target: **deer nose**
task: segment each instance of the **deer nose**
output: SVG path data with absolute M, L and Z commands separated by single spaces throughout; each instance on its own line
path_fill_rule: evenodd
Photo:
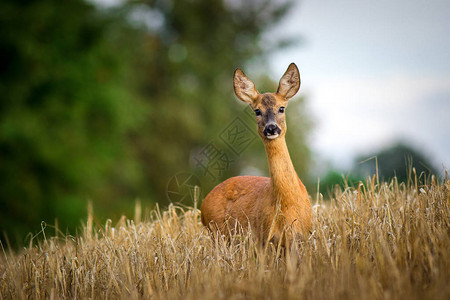
M 270 124 L 265 127 L 264 134 L 266 136 L 272 136 L 280 134 L 281 130 L 276 124 Z

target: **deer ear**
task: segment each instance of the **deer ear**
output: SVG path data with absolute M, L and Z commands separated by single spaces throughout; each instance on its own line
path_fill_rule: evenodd
M 299 71 L 297 67 L 294 63 L 291 63 L 286 71 L 280 80 L 278 88 L 277 93 L 278 94 L 288 99 L 292 98 L 298 91 L 300 87 L 300 76 Z
M 250 104 L 255 100 L 259 93 L 258 92 L 255 87 L 254 83 L 244 74 L 242 70 L 238 68 L 238 69 L 235 70 L 234 75 L 233 82 L 234 86 L 234 90 L 237 97 L 244 102 Z

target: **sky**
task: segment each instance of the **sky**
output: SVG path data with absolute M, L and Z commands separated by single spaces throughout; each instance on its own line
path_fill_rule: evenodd
M 307 108 L 315 121 L 315 129 L 311 136 L 311 147 L 314 154 L 340 169 L 350 168 L 355 157 L 361 155 L 369 155 L 397 141 L 405 142 L 427 155 L 439 170 L 450 167 L 450 1 L 386 0 L 369 1 L 365 0 L 306 0 L 297 2 L 282 22 L 267 35 L 298 37 L 302 41 L 294 46 L 276 53 L 268 59 L 274 79 L 281 77 L 290 62 L 294 62 L 299 66 L 302 82 L 301 93 L 307 101 Z

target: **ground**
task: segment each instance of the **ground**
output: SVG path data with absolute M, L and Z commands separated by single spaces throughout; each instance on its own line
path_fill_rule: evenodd
M 262 249 L 249 234 L 233 237 L 231 243 L 220 237 L 213 239 L 200 223 L 199 211 L 195 208 L 183 209 L 174 205 L 164 212 L 155 209 L 143 222 L 123 219 L 113 227 L 110 221 L 96 228 L 89 220 L 80 236 L 46 235 L 42 241 L 33 243 L 18 253 L 5 251 L 0 260 L 0 299 L 32 298 L 59 298 L 197 299 L 448 299 L 450 295 L 450 258 L 449 254 L 450 240 L 450 181 L 438 181 L 434 178 L 424 185 L 412 180 L 407 184 L 399 184 L 395 181 L 378 183 L 374 177 L 357 187 L 336 188 L 331 201 L 324 201 L 320 194 L 313 197 L 313 227 L 308 239 L 295 242 L 290 249 L 277 249 L 273 244 Z

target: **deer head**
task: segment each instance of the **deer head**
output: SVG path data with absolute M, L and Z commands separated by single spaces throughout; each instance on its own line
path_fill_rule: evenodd
M 285 112 L 289 99 L 293 97 L 298 91 L 300 87 L 300 76 L 297 66 L 293 63 L 291 63 L 279 82 L 279 85 L 276 93 L 268 93 L 260 94 L 257 90 L 254 84 L 244 73 L 240 68 L 236 69 L 234 75 L 234 90 L 237 97 L 242 101 L 250 105 L 255 114 L 258 127 L 258 132 L 264 142 L 268 142 L 277 138 L 285 135 L 287 128 L 285 117 Z

